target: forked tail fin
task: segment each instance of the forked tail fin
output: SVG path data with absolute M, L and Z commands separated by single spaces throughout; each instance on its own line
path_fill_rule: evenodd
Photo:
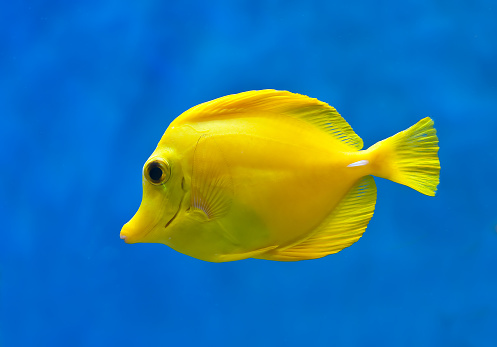
M 379 142 L 368 149 L 371 153 L 372 165 L 374 169 L 373 175 L 379 176 L 410 187 L 422 193 L 434 197 L 439 181 L 440 164 L 437 152 L 439 148 L 435 129 L 433 126 L 434 122 L 431 118 L 426 117 L 411 127 L 388 138 Z

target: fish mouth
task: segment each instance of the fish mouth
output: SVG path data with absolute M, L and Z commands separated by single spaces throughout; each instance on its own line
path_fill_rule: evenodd
M 121 230 L 120 237 L 126 243 L 149 242 L 158 242 L 150 239 L 146 240 L 160 222 L 160 218 L 153 220 L 155 216 L 155 212 L 148 209 L 142 209 L 142 205 L 140 207 L 135 215 L 129 222 L 125 224 Z M 173 215 L 163 227 L 166 228 L 177 218 L 183 204 L 186 194 L 183 194 L 176 210 Z

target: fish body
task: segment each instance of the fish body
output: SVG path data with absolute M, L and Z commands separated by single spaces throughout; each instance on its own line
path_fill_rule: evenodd
M 305 96 L 284 91 L 262 90 L 231 95 L 196 106 L 182 114 L 170 124 L 154 152 L 144 165 L 142 202 L 137 213 L 122 229 L 121 236 L 127 243 L 144 242 L 163 243 L 180 252 L 202 260 L 220 262 L 251 258 L 290 261 L 323 257 L 349 246 L 360 238 L 373 214 L 376 197 L 376 189 L 372 175 L 387 178 L 412 187 L 428 195 L 434 195 L 438 183 L 439 163 L 437 155 L 438 141 L 431 119 L 426 118 L 411 128 L 377 144 L 366 150 L 362 150 L 362 141 L 335 109 L 325 103 Z

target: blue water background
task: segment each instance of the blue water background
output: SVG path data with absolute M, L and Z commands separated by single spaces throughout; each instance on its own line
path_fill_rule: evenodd
M 0 346 L 497 346 L 497 3 L 493 1 L 363 1 L 154 1 L 20 1 L 4 1 L 0 6 L 0 232 Z M 321 99 L 336 107 L 368 146 L 408 127 L 424 116 L 433 116 L 440 140 L 441 182 L 435 199 L 379 178 L 377 210 L 363 238 L 352 247 L 323 259 L 291 263 L 251 260 L 214 264 L 194 259 L 157 244 L 127 245 L 119 239 L 120 228 L 135 212 L 141 200 L 141 168 L 170 122 L 183 111 L 199 103 L 231 93 L 266 88 L 290 90 Z

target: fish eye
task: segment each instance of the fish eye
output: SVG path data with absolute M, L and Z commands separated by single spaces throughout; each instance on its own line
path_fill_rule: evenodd
M 145 165 L 144 174 L 145 178 L 151 183 L 155 185 L 163 184 L 169 179 L 170 175 L 170 167 L 166 160 L 157 160 L 157 159 L 150 162 Z

